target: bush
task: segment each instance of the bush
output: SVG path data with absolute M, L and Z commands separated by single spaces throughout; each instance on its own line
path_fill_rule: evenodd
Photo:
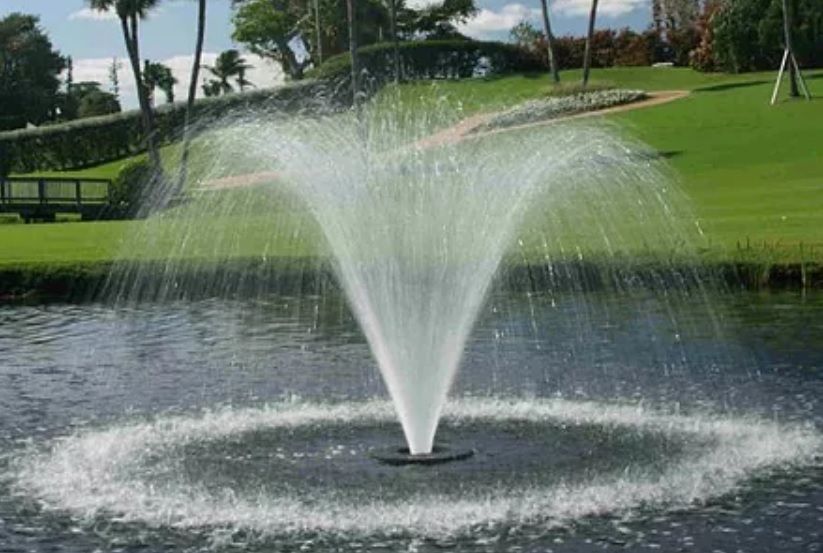
M 399 44 L 402 77 L 409 80 L 424 79 L 451 79 L 466 78 L 483 74 L 491 74 L 518 71 L 532 71 L 540 69 L 541 63 L 536 55 L 510 44 L 467 40 L 433 40 L 404 42 Z M 359 48 L 358 57 L 363 73 L 370 82 L 379 85 L 393 78 L 393 45 L 389 43 L 379 43 Z M 340 83 L 350 80 L 351 60 L 349 53 L 345 53 L 331 58 L 318 67 L 307 72 L 307 76 Z
M 146 195 L 147 189 L 156 178 L 151 164 L 146 156 L 142 156 L 124 163 L 113 182 L 111 206 L 112 211 L 109 215 L 113 217 L 121 217 L 132 218 L 138 215 L 143 199 Z
M 145 137 L 142 131 L 140 111 L 122 113 L 73 121 L 67 123 L 34 129 L 0 132 L 0 173 L 24 173 L 46 170 L 71 170 L 113 161 L 145 151 Z M 266 89 L 199 100 L 195 104 L 194 116 L 200 121 L 214 119 L 250 108 L 266 109 L 275 112 L 296 112 L 309 107 L 325 106 L 333 108 L 346 100 L 335 96 L 325 83 L 314 81 L 305 81 L 272 89 Z M 155 110 L 155 137 L 158 144 L 168 143 L 179 137 L 184 127 L 186 106 L 184 102 L 161 106 Z

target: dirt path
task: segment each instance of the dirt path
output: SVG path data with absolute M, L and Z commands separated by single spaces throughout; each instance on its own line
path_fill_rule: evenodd
M 416 147 L 427 148 L 508 132 L 515 131 L 579 119 L 606 115 L 657 106 L 683 98 L 689 95 L 689 91 L 681 90 L 648 92 L 648 98 L 639 101 L 598 110 L 565 116 L 492 130 L 480 132 L 472 132 L 476 129 L 486 123 L 501 112 L 490 112 L 472 115 L 452 126 L 436 133 L 417 142 Z M 257 184 L 277 179 L 279 175 L 275 172 L 262 172 L 214 179 L 205 182 L 196 190 L 206 191 L 235 188 Z

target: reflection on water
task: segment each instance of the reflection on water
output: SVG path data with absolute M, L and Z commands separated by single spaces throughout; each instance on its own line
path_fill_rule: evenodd
M 7 459 L 31 440 L 37 443 L 69 433 L 77 425 L 99 426 L 111 421 L 129 420 L 141 412 L 185 411 L 200 407 L 257 405 L 293 396 L 334 401 L 386 395 L 364 339 L 341 298 L 331 296 L 299 298 L 272 297 L 253 300 L 209 300 L 115 308 L 103 304 L 8 306 L 0 308 L 0 470 Z M 498 295 L 491 298 L 469 344 L 453 394 L 631 400 L 686 411 L 703 408 L 756 414 L 783 421 L 807 422 L 823 430 L 823 293 L 730 294 L 713 298 L 714 318 L 708 314 L 705 306 L 638 292 L 631 295 L 590 294 Z M 653 517 L 620 530 L 609 520 L 593 520 L 579 535 L 555 534 L 534 539 L 557 550 L 587 550 L 594 541 L 604 548 L 630 546 L 640 550 L 653 543 L 669 548 L 738 548 L 748 552 L 784 546 L 800 551 L 815 551 L 823 524 L 823 475 L 811 468 L 802 475 L 766 475 L 741 493 L 718 504 L 655 521 Z M 64 517 L 39 515 L 35 503 L 7 497 L 6 484 L 0 477 L 0 543 L 10 551 L 44 551 L 62 542 L 77 550 L 91 550 L 113 542 Z M 203 545 L 185 534 L 169 538 L 169 552 Z

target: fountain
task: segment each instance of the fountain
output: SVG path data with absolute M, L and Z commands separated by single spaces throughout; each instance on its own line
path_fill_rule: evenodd
M 673 536 L 664 548 L 687 547 L 695 531 L 692 516 L 732 517 L 724 523 L 743 534 L 748 523 L 733 517 L 742 493 L 764 503 L 814 503 L 821 450 L 819 384 L 803 370 L 776 385 L 736 341 L 717 331 L 720 305 L 735 305 L 704 282 L 692 250 L 700 230 L 667 170 L 647 148 L 600 121 L 433 142 L 427 138 L 455 122 L 454 105 L 415 108 L 377 103 L 356 114 L 278 119 L 247 113 L 200 137 L 191 201 L 157 211 L 122 247 L 129 257 L 113 273 L 107 288 L 110 303 L 10 313 L 20 336 L 0 334 L 0 351 L 15 351 L 7 386 L 0 386 L 0 414 L 6 401 L 14 413 L 0 435 L 9 453 L 0 453 L 0 535 L 14 552 L 30 550 L 29 536 L 50 547 L 53 535 L 78 549 L 163 547 L 170 551 L 382 548 L 429 551 L 456 546 L 474 550 L 531 544 L 549 547 L 580 535 L 575 549 L 590 550 L 592 540 L 645 545 L 651 536 Z M 650 240 L 665 255 L 644 266 Z M 815 513 L 795 508 L 810 534 Z M 37 382 L 28 390 L 15 375 L 19 369 Z M 803 321 L 780 331 L 789 336 L 810 325 Z
M 592 187 L 606 170 L 612 175 L 625 170 L 650 181 L 654 170 L 628 159 L 629 143 L 600 128 L 581 125 L 550 131 L 431 144 L 424 139 L 448 121 L 443 108 L 429 112 L 406 113 L 401 107 L 400 112 L 375 110 L 331 118 L 291 120 L 285 123 L 248 122 L 215 144 L 216 168 L 237 165 L 234 149 L 238 143 L 276 180 L 267 186 L 285 188 L 315 218 L 331 253 L 334 271 L 369 343 L 401 423 L 411 458 L 426 462 L 467 457 L 466 451 L 432 450 L 438 421 L 461 359 L 467 338 L 502 259 L 530 208 L 574 195 L 573 187 Z M 378 456 L 388 462 L 397 462 L 405 456 L 397 448 Z

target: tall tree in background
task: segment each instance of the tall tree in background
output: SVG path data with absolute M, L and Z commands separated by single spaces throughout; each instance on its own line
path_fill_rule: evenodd
M 544 32 L 546 36 L 546 41 L 548 61 L 550 69 L 551 77 L 554 83 L 560 83 L 560 77 L 554 47 L 554 37 L 552 31 L 547 0 L 541 0 L 541 6 L 544 29 Z
M 66 60 L 54 49 L 48 37 L 39 26 L 39 17 L 17 13 L 13 13 L 0 20 L 0 130 L 24 127 L 30 122 L 38 125 L 55 118 L 59 97 L 60 75 L 66 66 Z
M 144 19 L 151 10 L 158 5 L 160 0 L 87 0 L 91 8 L 100 11 L 107 11 L 114 10 L 120 22 L 121 28 L 135 81 L 145 137 L 150 160 L 156 173 L 160 174 L 162 167 L 158 149 L 153 132 L 154 128 L 153 114 L 144 82 L 140 65 L 139 34 L 139 22 Z
M 191 132 L 191 127 L 193 116 L 193 110 L 197 92 L 197 87 L 199 80 L 206 25 L 206 15 L 207 5 L 206 0 L 198 0 L 197 36 L 196 40 L 194 57 L 188 91 L 184 128 L 184 135 L 177 186 L 178 192 L 182 190 L 187 180 L 188 168 L 188 162 L 190 151 L 192 137 Z
M 589 79 L 592 51 L 591 53 L 598 4 L 598 0 L 592 0 L 591 8 L 589 17 L 587 34 L 584 53 L 582 79 L 582 87 L 586 87 Z
M 230 49 L 221 53 L 216 60 L 214 66 L 205 66 L 205 68 L 214 78 L 203 86 L 204 93 L 208 96 L 214 96 L 234 92 L 233 80 L 241 90 L 248 86 L 254 85 L 245 78 L 246 71 L 252 68 L 241 55 L 240 52 L 234 49 Z
M 146 60 L 144 65 L 143 76 L 145 87 L 147 92 L 150 105 L 154 106 L 154 93 L 155 89 L 159 89 L 164 93 L 167 103 L 174 103 L 174 87 L 178 82 L 170 68 L 161 63 Z
M 300 21 L 308 21 L 306 16 L 301 17 L 301 12 L 291 7 L 288 0 L 233 0 L 236 9 L 233 19 L 234 30 L 232 36 L 234 40 L 247 46 L 252 53 L 280 61 L 285 73 L 294 79 L 302 78 L 303 66 L 297 60 L 288 43 L 289 38 Z
M 114 57 L 108 69 L 108 73 L 110 86 L 110 91 L 119 102 L 120 91 L 119 70 L 121 69 L 122 65 L 116 56 Z

